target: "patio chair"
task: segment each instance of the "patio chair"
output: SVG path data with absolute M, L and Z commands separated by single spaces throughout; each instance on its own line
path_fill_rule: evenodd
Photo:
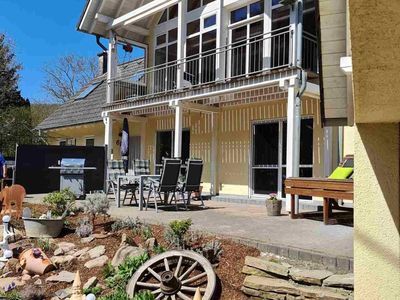
M 115 198 L 117 198 L 117 184 L 118 176 L 126 175 L 124 167 L 123 160 L 108 160 L 107 177 L 107 189 L 106 194 L 109 194 L 110 190 L 111 190 Z M 125 191 L 123 201 L 125 201 L 127 196 L 128 191 L 132 193 L 130 201 L 130 205 L 134 199 L 137 205 L 137 199 L 135 194 L 138 188 L 138 184 L 136 183 L 125 182 L 119 186 L 121 190 Z
M 158 212 L 157 197 L 158 195 L 161 201 L 162 200 L 161 193 L 164 193 L 164 203 L 168 203 L 169 194 L 172 193 L 172 198 L 176 198 L 176 194 L 178 182 L 178 178 L 180 173 L 181 165 L 181 159 L 165 159 L 163 162 L 163 168 L 162 173 L 160 179 L 156 179 L 150 178 L 149 181 L 149 189 L 148 198 L 146 202 L 146 211 L 151 198 L 152 194 L 153 196 L 156 212 Z
M 185 179 L 182 183 L 178 185 L 178 191 L 181 196 L 186 208 L 190 202 L 192 193 L 200 193 L 200 189 L 202 173 L 203 169 L 203 161 L 200 159 L 189 159 L 187 162 L 187 167 Z M 204 203 L 200 194 L 199 198 L 203 207 Z M 187 199 L 185 199 L 185 194 L 187 194 Z M 175 196 L 175 203 L 177 200 Z
M 141 175 L 150 175 L 150 160 L 134 159 L 136 160 L 133 160 L 134 171 L 134 175 L 136 176 Z

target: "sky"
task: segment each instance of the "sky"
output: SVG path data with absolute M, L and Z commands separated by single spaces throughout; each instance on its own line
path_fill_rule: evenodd
M 75 54 L 83 56 L 94 56 L 101 51 L 95 40 L 95 36 L 76 31 L 76 27 L 85 4 L 86 0 L 70 0 L 66 1 L 52 0 L 0 0 L 0 32 L 4 32 L 11 39 L 15 45 L 15 52 L 17 61 L 22 64 L 23 69 L 20 73 L 20 77 L 19 87 L 22 93 L 23 97 L 28 98 L 33 102 L 38 101 L 49 101 L 49 99 L 41 87 L 43 80 L 43 74 L 42 69 L 44 65 L 54 62 L 59 57 L 69 54 Z M 107 45 L 107 40 L 102 40 L 103 44 Z

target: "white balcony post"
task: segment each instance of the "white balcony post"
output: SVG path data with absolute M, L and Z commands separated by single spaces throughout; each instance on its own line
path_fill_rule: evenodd
M 301 117 L 301 103 L 300 99 L 297 95 L 298 89 L 298 80 L 293 78 L 289 80 L 289 84 L 287 88 L 288 97 L 287 108 L 287 131 L 286 164 L 286 178 L 299 176 L 300 154 L 300 139 Z M 288 193 L 286 196 L 286 210 L 289 211 L 291 210 L 290 205 L 290 196 Z M 296 206 L 295 211 L 297 214 L 299 205 L 298 197 L 296 197 Z
M 112 103 L 114 100 L 115 95 L 114 90 L 113 80 L 116 76 L 117 70 L 117 46 L 116 48 L 117 43 L 116 36 L 114 32 L 110 30 L 109 33 L 108 53 L 107 58 L 107 99 L 106 97 L 107 103 Z
M 225 51 L 221 47 L 225 46 L 227 38 L 227 19 L 225 15 L 225 10 L 223 6 L 223 0 L 217 0 L 219 8 L 217 14 L 217 35 L 216 46 L 217 50 L 216 61 L 216 79 L 217 81 L 225 79 Z
M 179 158 L 181 157 L 181 152 L 182 136 L 183 116 L 183 110 L 180 104 L 178 102 L 175 106 L 175 123 L 174 142 L 174 157 Z
M 298 14 L 298 1 L 296 1 L 292 6 L 291 4 L 290 15 L 290 30 L 289 51 L 289 65 L 294 67 L 297 63 L 297 40 L 298 42 L 297 35 Z
M 272 43 L 271 39 L 272 23 L 272 4 L 271 6 L 272 1 L 264 1 L 264 13 L 263 34 L 264 32 L 263 39 L 264 39 L 263 44 L 263 67 L 262 65 L 263 70 L 269 69 L 271 66 L 271 49 Z
M 183 60 L 185 56 L 184 50 L 185 52 L 186 34 L 186 27 L 185 16 L 187 12 L 186 6 L 187 0 L 180 0 L 178 3 L 178 16 L 177 39 L 177 59 L 178 63 L 177 74 L 177 88 L 179 89 L 183 87 L 184 73 L 184 65 L 185 65 Z
M 211 129 L 212 133 L 211 142 L 211 188 L 210 193 L 213 195 L 217 195 L 219 191 L 218 186 L 218 142 L 219 114 L 217 113 L 211 113 Z
M 113 138 L 112 134 L 113 128 L 112 124 L 113 122 L 111 115 L 108 113 L 104 114 L 103 115 L 103 120 L 105 127 L 104 145 L 106 146 L 107 150 L 107 160 L 109 160 L 113 158 L 112 156 L 113 150 Z

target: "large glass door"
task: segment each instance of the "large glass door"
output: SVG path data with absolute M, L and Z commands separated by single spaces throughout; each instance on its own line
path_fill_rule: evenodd
M 286 120 L 277 120 L 273 121 L 257 123 L 253 124 L 252 152 L 251 179 L 252 195 L 259 195 L 275 193 L 281 198 L 285 197 L 284 188 L 284 181 L 286 178 L 286 154 L 287 124 Z M 313 159 L 313 118 L 301 119 L 300 154 L 300 177 L 312 177 Z

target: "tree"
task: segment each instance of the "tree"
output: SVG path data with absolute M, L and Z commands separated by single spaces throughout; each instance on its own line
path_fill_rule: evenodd
M 10 106 L 22 106 L 29 105 L 29 101 L 24 99 L 18 89 L 19 71 L 23 68 L 20 64 L 16 62 L 15 55 L 13 51 L 13 47 L 11 42 L 6 37 L 4 33 L 0 33 L 0 110 Z
M 52 99 L 58 101 L 56 102 L 64 103 L 69 100 L 85 85 L 94 78 L 96 77 L 98 70 L 97 60 L 95 57 L 91 58 L 69 54 L 58 59 L 55 63 L 48 64 L 42 69 L 45 75 L 45 79 L 42 86 L 45 91 L 50 97 Z

